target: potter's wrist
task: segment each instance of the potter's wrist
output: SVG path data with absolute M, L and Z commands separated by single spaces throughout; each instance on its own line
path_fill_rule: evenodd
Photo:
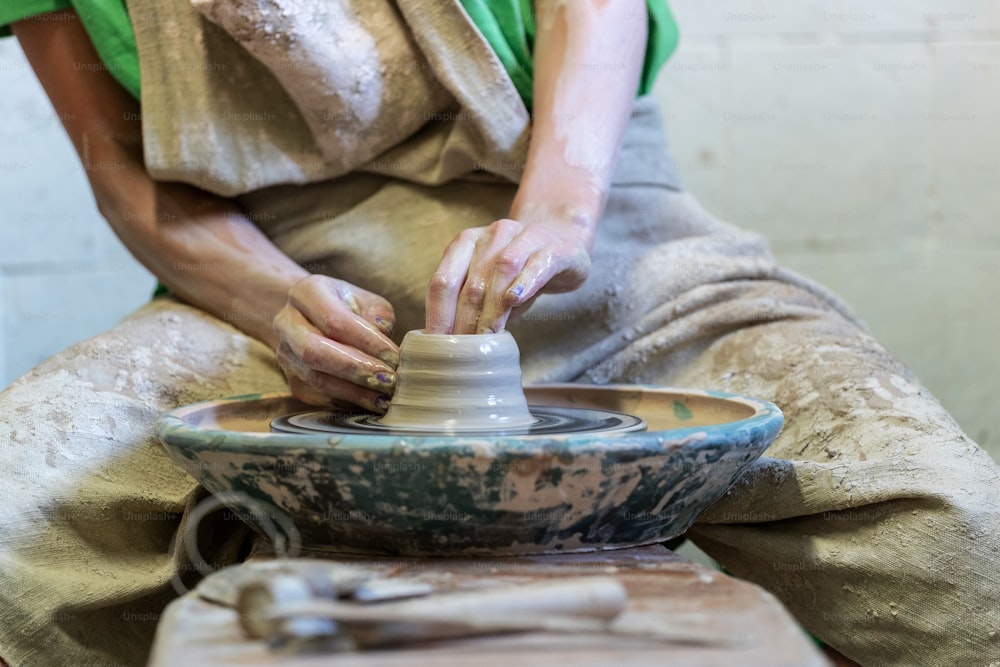
M 526 225 L 541 224 L 559 228 L 560 235 L 564 238 L 573 238 L 582 242 L 589 251 L 593 247 L 600 210 L 593 207 L 586 207 L 573 204 L 563 204 L 546 201 L 515 201 L 511 208 L 510 218 Z
M 550 223 L 564 224 L 576 236 L 583 234 L 589 248 L 596 233 L 596 228 L 603 211 L 606 199 L 606 188 L 591 174 L 568 168 L 558 168 L 554 165 L 548 170 L 542 168 L 537 161 L 529 165 L 511 206 L 510 217 L 525 224 L 544 221 Z

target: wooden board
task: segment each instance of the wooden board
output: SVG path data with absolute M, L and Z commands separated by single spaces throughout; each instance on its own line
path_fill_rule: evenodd
M 234 665 L 301 667 L 485 667 L 489 666 L 546 667 L 556 664 L 584 667 L 670 665 L 697 667 L 740 665 L 744 667 L 810 667 L 830 664 L 775 598 L 758 587 L 685 560 L 661 546 L 632 549 L 584 554 L 488 559 L 364 559 L 362 563 L 382 568 L 391 576 L 429 582 L 438 589 L 457 590 L 518 584 L 569 576 L 615 576 L 625 585 L 630 598 L 620 622 L 631 627 L 666 626 L 728 638 L 741 637 L 740 643 L 709 647 L 639 641 L 607 635 L 563 635 L 539 632 L 443 641 L 390 650 L 304 656 L 271 651 L 263 642 L 243 639 L 235 610 L 204 600 L 193 591 L 168 605 L 159 625 L 149 667 L 215 667 Z M 338 556 L 337 561 L 359 562 Z

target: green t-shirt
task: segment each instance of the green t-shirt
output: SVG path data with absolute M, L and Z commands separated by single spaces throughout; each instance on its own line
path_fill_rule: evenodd
M 9 24 L 22 19 L 62 9 L 74 8 L 108 71 L 136 98 L 140 98 L 140 78 L 136 43 L 124 0 L 0 0 L 0 37 L 10 35 Z M 532 0 L 461 0 L 463 7 L 494 50 L 507 71 L 524 102 L 530 110 L 532 99 L 532 49 L 535 33 L 535 25 Z M 678 30 L 666 0 L 647 0 L 649 20 L 649 34 L 644 66 L 638 94 L 649 93 L 660 68 L 677 46 Z
M 138 100 L 140 91 L 140 79 L 137 49 L 133 29 L 123 0 L 0 0 L 0 37 L 10 35 L 9 24 L 22 19 L 62 9 L 74 8 L 107 70 Z
M 532 105 L 532 49 L 536 31 L 534 10 L 532 0 L 461 0 L 462 5 L 479 30 L 490 44 L 507 71 L 525 104 L 530 109 Z M 679 37 L 677 27 L 666 0 L 647 0 L 648 14 L 648 35 L 646 55 L 638 93 L 643 94 L 650 92 L 659 70 L 676 47 Z

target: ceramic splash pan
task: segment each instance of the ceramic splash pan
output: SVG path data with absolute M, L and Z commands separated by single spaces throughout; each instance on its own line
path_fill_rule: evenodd
M 646 430 L 531 435 L 517 434 L 437 434 L 272 432 L 272 423 L 313 409 L 284 394 L 245 396 L 194 404 L 167 413 L 157 423 L 157 433 L 173 460 L 255 528 L 269 534 L 278 529 L 292 545 L 341 553 L 388 555 L 530 554 L 597 550 L 650 544 L 678 536 L 758 458 L 778 434 L 784 420 L 779 409 L 767 401 L 719 392 L 651 386 L 558 384 L 524 388 L 530 407 L 570 408 L 630 414 L 646 422 Z

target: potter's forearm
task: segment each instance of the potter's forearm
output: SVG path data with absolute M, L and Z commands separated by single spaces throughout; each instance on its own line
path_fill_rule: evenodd
M 309 274 L 278 249 L 230 202 L 185 185 L 157 183 L 142 173 L 131 172 L 124 178 L 119 171 L 112 187 L 96 185 L 102 212 L 131 253 L 178 297 L 215 315 L 273 347 L 277 341 L 272 319 L 286 303 L 290 287 Z
M 276 248 L 230 202 L 184 185 L 154 182 L 145 170 L 142 157 L 142 133 L 139 104 L 109 75 L 75 13 L 68 10 L 56 13 L 60 20 L 27 20 L 13 24 L 14 32 L 48 95 L 84 165 L 99 208 L 132 253 L 180 297 L 230 321 L 248 333 L 272 344 L 276 341 L 271 318 L 283 307 L 290 286 L 306 273 Z
M 515 309 L 528 307 L 537 295 L 573 291 L 581 286 L 589 275 L 597 225 L 606 201 L 613 166 L 632 108 L 644 56 L 647 26 L 645 0 L 536 0 L 537 26 L 534 48 L 534 121 L 525 170 L 508 218 L 484 227 L 465 230 L 448 245 L 428 287 L 425 327 L 429 333 L 481 333 L 503 329 Z
M 586 235 L 589 247 L 605 204 L 613 167 L 635 98 L 645 51 L 647 24 L 645 0 L 615 0 L 609 3 L 592 0 L 538 0 L 535 4 L 538 14 L 534 64 L 534 114 L 532 135 L 525 172 L 512 207 L 511 217 L 526 222 L 544 218 L 565 220 Z
M 182 184 L 156 182 L 144 168 L 139 104 L 108 74 L 73 9 L 40 19 L 14 23 L 14 32 L 85 166 L 99 209 L 131 252 L 181 298 L 222 318 L 271 346 L 295 396 L 305 401 L 325 406 L 332 398 L 383 412 L 394 385 L 398 350 L 389 336 L 395 318 L 391 305 L 380 297 L 328 276 L 310 276 L 268 240 L 230 201 Z

